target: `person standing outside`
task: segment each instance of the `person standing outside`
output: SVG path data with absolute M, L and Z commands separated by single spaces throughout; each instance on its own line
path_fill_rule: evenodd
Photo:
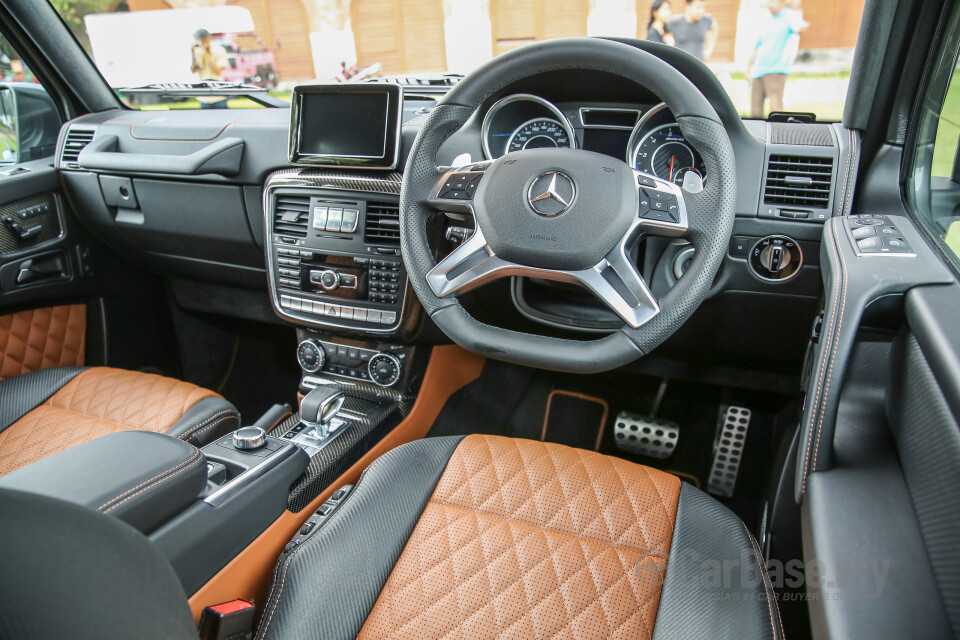
M 651 6 L 650 17 L 646 39 L 653 42 L 674 46 L 674 38 L 667 28 L 667 24 L 672 14 L 670 0 L 655 0 Z
M 783 98 L 786 80 L 795 54 L 791 47 L 792 38 L 796 37 L 809 26 L 803 21 L 801 13 L 786 6 L 785 0 L 768 0 L 767 5 L 771 16 L 760 31 L 753 51 L 747 65 L 747 73 L 751 80 L 751 113 L 754 118 L 763 119 L 765 102 L 769 100 L 770 112 L 783 111 Z
M 228 64 L 227 52 L 223 46 L 212 42 L 211 34 L 206 29 L 200 28 L 194 34 L 195 43 L 191 48 L 191 72 L 197 74 L 200 80 L 221 80 L 223 71 Z M 227 99 L 221 96 L 201 96 L 197 98 L 202 108 L 228 108 Z
M 667 30 L 673 35 L 676 47 L 685 51 L 703 61 L 709 60 L 712 55 L 716 43 L 719 27 L 717 21 L 710 15 L 706 13 L 706 6 L 704 0 L 686 0 L 685 10 L 682 15 L 671 18 L 666 25 Z

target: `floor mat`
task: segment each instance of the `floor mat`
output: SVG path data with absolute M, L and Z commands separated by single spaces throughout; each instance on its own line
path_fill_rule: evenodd
M 562 389 L 555 389 L 548 395 L 540 440 L 546 442 L 562 443 L 575 447 L 590 450 L 598 450 L 609 413 L 609 407 L 606 401 L 600 398 Z

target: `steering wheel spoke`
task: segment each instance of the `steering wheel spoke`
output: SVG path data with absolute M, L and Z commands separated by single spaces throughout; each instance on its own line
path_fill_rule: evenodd
M 628 248 L 640 225 L 638 222 L 622 241 L 595 266 L 581 270 L 559 270 L 530 267 L 496 257 L 479 228 L 462 244 L 437 264 L 427 275 L 427 283 L 439 298 L 465 292 L 502 277 L 523 276 L 581 285 L 593 293 L 632 328 L 638 328 L 659 313 L 659 305 L 629 257 Z
M 638 188 L 639 203 L 638 214 L 641 232 L 646 234 L 670 237 L 684 236 L 689 227 L 687 210 L 682 189 L 677 185 L 642 172 L 634 170 Z

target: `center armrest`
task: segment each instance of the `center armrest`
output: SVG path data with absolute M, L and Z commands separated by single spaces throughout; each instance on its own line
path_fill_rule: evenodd
M 149 532 L 193 503 L 204 491 L 207 479 L 206 460 L 199 449 L 179 439 L 165 435 L 140 431 L 128 431 L 108 435 L 71 448 L 31 464 L 0 478 L 0 487 L 53 497 L 85 506 L 116 517 L 144 532 Z

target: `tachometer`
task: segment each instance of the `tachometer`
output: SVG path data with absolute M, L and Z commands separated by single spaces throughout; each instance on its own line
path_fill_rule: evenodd
M 633 165 L 637 170 L 652 174 L 662 179 L 681 184 L 685 173 L 692 170 L 703 176 L 704 172 L 702 160 L 686 140 L 678 124 L 664 124 L 653 129 L 641 138 L 633 159 Z
M 547 118 L 537 118 L 526 122 L 516 129 L 508 140 L 507 152 L 519 151 L 524 149 L 545 148 L 567 148 L 571 146 L 569 135 L 564 127 L 558 121 Z

